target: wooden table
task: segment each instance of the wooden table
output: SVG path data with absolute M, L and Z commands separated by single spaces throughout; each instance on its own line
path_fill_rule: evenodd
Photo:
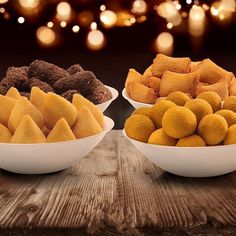
M 182 178 L 166 173 L 154 165 L 136 150 L 122 135 L 120 131 L 111 131 L 97 148 L 70 169 L 57 173 L 45 175 L 17 175 L 4 171 L 0 171 L 0 236 L 11 235 L 17 236 L 26 235 L 48 236 L 87 235 L 91 234 L 104 236 L 113 235 L 184 235 L 236 235 L 236 172 L 221 177 L 205 179 Z

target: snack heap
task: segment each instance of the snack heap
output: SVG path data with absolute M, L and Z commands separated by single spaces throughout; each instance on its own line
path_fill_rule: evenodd
M 30 97 L 30 92 L 32 87 L 36 86 L 45 92 L 54 92 L 62 96 L 68 100 L 72 102 L 73 94 L 80 94 L 95 104 L 99 104 L 107 101 L 111 99 L 112 95 L 109 89 L 107 89 L 101 81 L 97 79 L 93 72 L 84 70 L 79 64 L 73 65 L 66 70 L 53 64 L 40 60 L 34 60 L 29 66 L 17 67 L 9 67 L 6 73 L 6 77 L 1 80 L 0 78 L 0 94 L 5 95 L 10 88 L 13 87 L 17 88 L 22 96 Z
M 17 143 L 21 144 L 26 143 L 47 143 L 69 141 L 94 135 L 103 131 L 104 120 L 103 113 L 91 102 L 78 93 L 73 95 L 72 103 L 68 101 L 64 98 L 52 92 L 46 93 L 37 87 L 32 87 L 29 99 L 21 95 L 15 87 L 10 88 L 5 96 L 0 95 L 0 143 Z
M 236 95 L 236 80 L 233 73 L 225 70 L 217 65 L 209 59 L 197 62 L 191 62 L 191 59 L 187 57 L 183 58 L 175 58 L 166 56 L 162 54 L 158 54 L 154 60 L 152 65 L 146 69 L 143 75 L 138 72 L 134 69 L 129 70 L 125 84 L 126 91 L 131 98 L 136 101 L 145 103 L 154 104 L 158 98 L 166 97 L 173 92 L 178 91 L 182 92 L 195 99 L 198 94 L 204 92 L 211 91 L 216 93 L 220 96 L 222 101 L 226 100 L 229 96 Z
M 128 136 L 133 139 L 151 144 L 170 146 L 189 147 L 193 147 L 236 144 L 236 96 L 230 96 L 227 98 L 222 107 L 221 97 L 216 93 L 211 91 L 200 93 L 194 100 L 182 92 L 178 91 L 169 94 L 166 99 L 157 101 L 152 107 L 147 107 L 139 108 L 133 112 L 131 116 L 125 121 L 125 131 Z

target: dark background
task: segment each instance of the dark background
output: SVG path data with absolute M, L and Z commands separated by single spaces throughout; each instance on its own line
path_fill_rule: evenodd
M 64 42 L 58 47 L 49 49 L 42 48 L 37 44 L 35 36 L 35 28 L 29 25 L 20 26 L 20 25 L 11 21 L 6 22 L 0 19 L 0 76 L 4 77 L 6 69 L 10 66 L 20 66 L 27 65 L 35 59 L 42 59 L 60 66 L 66 68 L 75 63 L 79 63 L 88 70 L 92 70 L 97 76 L 101 80 L 106 84 L 114 87 L 119 90 L 120 94 L 119 98 L 114 102 L 106 112 L 107 115 L 114 119 L 116 124 L 115 128 L 123 128 L 124 120 L 133 109 L 121 96 L 121 92 L 124 86 L 124 82 L 129 68 L 134 68 L 142 72 L 151 64 L 156 52 L 152 49 L 151 44 L 158 34 L 163 31 L 162 26 L 159 27 L 157 22 L 150 20 L 142 24 L 138 24 L 127 28 L 115 28 L 107 30 L 103 30 L 107 40 L 106 47 L 100 51 L 94 52 L 87 49 L 84 42 L 86 34 L 82 31 L 77 34 L 73 34 L 68 32 L 64 32 Z M 200 60 L 208 57 L 224 68 L 233 72 L 236 74 L 236 22 L 235 20 L 229 25 L 221 26 L 215 22 L 208 23 L 205 34 L 202 38 L 195 38 L 192 44 L 193 40 L 186 32 L 182 32 L 181 26 L 173 31 L 171 31 L 175 39 L 173 56 L 189 56 L 194 60 Z

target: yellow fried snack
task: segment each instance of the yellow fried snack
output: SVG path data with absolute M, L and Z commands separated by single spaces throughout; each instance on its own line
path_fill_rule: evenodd
M 226 137 L 225 138 L 223 142 L 224 145 L 236 144 L 236 125 L 232 125 L 227 131 Z
M 166 99 L 170 101 L 171 101 L 177 105 L 182 106 L 184 106 L 187 101 L 191 100 L 191 98 L 187 95 L 184 93 L 179 91 L 175 91 L 175 92 L 170 93 L 167 97 Z
M 61 118 L 55 125 L 51 131 L 48 135 L 47 138 L 47 142 L 51 143 L 52 142 L 62 142 L 64 141 L 75 140 L 76 138 L 67 122 L 64 118 Z
M 99 133 L 103 131 L 102 127 L 100 125 L 97 121 L 88 107 L 84 106 L 82 106 L 82 107 L 78 109 L 78 115 L 77 120 L 75 124 L 72 129 L 74 134 L 75 134 L 76 138 L 82 138 L 94 135 Z
M 143 142 L 147 142 L 151 134 L 155 131 L 155 127 L 151 119 L 148 117 L 144 115 L 136 114 L 137 115 L 133 115 L 128 118 L 125 123 L 125 131 L 128 137 Z
M 200 136 L 196 135 L 192 135 L 187 137 L 186 137 L 179 139 L 179 140 L 176 145 L 176 146 L 181 147 L 202 147 L 206 146 L 206 143 L 205 142 Z
M 164 130 L 167 134 L 168 135 L 174 138 L 182 138 L 191 135 L 195 130 L 197 126 L 197 120 L 193 112 L 187 108 L 179 106 L 175 106 L 167 110 L 163 117 L 162 122 L 162 126 Z
M 9 143 L 11 139 L 12 135 L 10 131 L 9 132 L 8 128 L 1 124 L 0 125 L 0 143 Z
M 220 96 L 223 101 L 226 99 L 227 99 L 228 95 L 229 95 L 228 90 L 228 84 L 226 80 L 222 80 L 218 82 L 217 83 L 206 86 L 202 85 L 199 84 L 198 88 L 197 89 L 197 95 L 204 92 L 211 91 L 216 93 Z
M 200 98 L 208 102 L 211 106 L 213 110 L 213 112 L 215 112 L 221 109 L 221 98 L 217 93 L 210 91 L 209 92 L 205 92 L 198 94 L 197 98 Z
M 44 132 L 45 137 L 47 137 L 51 130 L 49 130 L 45 125 L 42 129 L 43 134 Z
M 233 73 L 227 71 L 217 65 L 212 61 L 210 59 L 206 59 L 199 63 L 198 67 L 198 71 L 200 74 L 200 81 L 212 84 L 214 84 L 222 80 L 226 80 L 229 83 L 233 77 Z
M 162 54 L 158 54 L 154 60 L 153 62 L 152 71 L 152 75 L 157 77 L 160 78 L 161 78 L 164 72 L 168 70 L 169 71 L 180 73 L 189 73 L 191 68 L 191 62 L 190 58 L 186 57 L 180 58 L 175 58 L 167 56 Z
M 46 97 L 47 94 L 39 88 L 37 87 L 32 87 L 30 97 L 30 101 L 43 115 L 44 111 L 44 105 Z
M 198 70 L 198 66 L 201 61 L 194 61 L 196 62 L 192 61 L 190 65 L 190 72 L 194 72 Z
M 150 65 L 144 72 L 143 74 L 140 82 L 145 85 L 147 85 L 148 81 L 149 81 L 149 77 L 153 76 L 152 75 L 152 65 Z
M 11 139 L 11 143 L 19 143 L 23 144 L 36 143 L 45 143 L 46 141 L 46 139 L 43 133 L 31 117 L 30 115 L 25 115 L 21 120 L 14 134 Z
M 229 95 L 231 96 L 236 95 L 236 78 L 233 78 L 230 83 L 229 86 Z
M 154 90 L 152 88 L 148 88 L 148 87 L 140 83 L 136 82 L 133 82 L 135 83 L 130 84 L 129 88 L 130 92 L 130 94 L 129 94 L 132 99 L 138 102 L 146 103 L 151 104 L 153 104 L 157 98 L 157 97 Z
M 142 76 L 142 74 L 141 74 L 134 69 L 132 68 L 130 69 L 129 70 L 125 83 L 125 87 L 126 91 L 129 95 L 130 91 L 129 87 L 130 85 L 131 84 L 135 82 L 141 82 Z
M 235 124 L 236 124 L 236 113 L 230 110 L 224 109 L 218 111 L 214 114 L 222 115 L 220 116 L 224 117 L 227 122 L 228 126 L 229 127 Z
M 199 123 L 201 119 L 205 116 L 213 113 L 213 112 L 212 108 L 210 104 L 204 100 L 199 98 L 198 98 L 191 100 L 187 102 L 186 101 L 185 107 L 186 107 L 192 111 L 195 115 L 197 119 L 198 124 Z
M 236 96 L 232 96 L 228 97 L 225 101 L 223 105 L 224 110 L 225 109 L 232 110 L 230 111 L 236 112 Z
M 13 98 L 1 95 L 0 96 L 0 123 L 4 125 L 5 126 L 9 125 L 8 124 L 8 121 L 12 110 L 16 103 L 16 99 L 13 99 Z
M 216 145 L 222 142 L 224 139 L 225 138 L 228 127 L 228 125 L 226 121 L 222 116 L 215 114 L 211 114 L 206 116 L 200 121 L 198 128 L 198 131 L 199 135 L 203 138 L 207 145 Z
M 148 140 L 148 143 L 151 144 L 161 145 L 168 146 L 175 146 L 177 141 L 176 139 L 169 136 L 164 132 L 163 128 L 161 128 L 157 130 L 152 133 Z
M 158 96 L 160 89 L 161 79 L 152 76 L 148 78 L 147 83 L 146 85 L 150 88 L 152 88 Z
M 199 80 L 199 74 L 198 72 L 194 72 L 186 74 L 182 74 L 169 71 L 167 71 L 163 74 L 160 88 L 160 97 L 167 96 L 171 93 L 176 91 L 180 91 L 184 93 L 188 93 L 193 97 L 195 97 L 197 87 Z
M 11 87 L 8 91 L 6 95 L 4 95 L 15 99 L 17 99 L 21 97 L 21 96 L 19 92 L 15 87 Z
M 83 106 L 85 106 L 89 108 L 94 117 L 100 125 L 102 128 L 104 124 L 104 117 L 102 111 L 95 105 L 87 99 L 82 96 L 83 95 L 78 94 L 74 94 L 73 97 L 72 103 L 77 109 L 78 110 Z
M 30 102 L 26 97 L 22 97 L 17 100 L 15 105 L 14 108 L 13 108 L 8 121 L 8 127 L 11 132 L 14 133 L 19 124 L 24 116 L 26 115 L 30 115 L 35 122 L 41 130 L 44 126 L 44 119 L 40 111 L 33 105 Z
M 70 127 L 72 127 L 76 120 L 77 116 L 77 111 L 76 107 L 64 98 L 54 93 L 50 92 L 46 95 L 44 110 L 44 114 L 45 122 L 47 128 L 52 129 L 57 122 L 62 118 L 65 118 L 68 123 Z
M 141 108 L 137 108 L 131 115 L 139 114 L 148 116 L 149 117 L 150 116 L 151 108 L 152 107 L 139 107 Z
M 162 127 L 162 119 L 166 111 L 170 108 L 174 106 L 176 106 L 176 104 L 170 101 L 166 100 L 162 100 L 157 102 L 152 106 L 150 114 L 150 117 L 154 123 L 156 127 Z

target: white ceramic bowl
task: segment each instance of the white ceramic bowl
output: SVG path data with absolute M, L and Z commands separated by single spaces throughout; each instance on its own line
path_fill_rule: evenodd
M 115 88 L 109 86 L 105 86 L 111 91 L 112 95 L 112 98 L 109 100 L 103 103 L 95 105 L 98 107 L 99 107 L 102 112 L 104 112 L 114 100 L 118 97 L 119 93 L 118 92 Z
M 142 107 L 151 107 L 154 105 L 152 104 L 143 103 L 135 101 L 132 99 L 130 97 L 126 91 L 125 87 L 122 91 L 122 96 L 128 101 L 129 101 L 130 104 L 136 109 Z
M 236 170 L 236 145 L 231 145 L 208 147 L 175 147 L 155 145 L 145 143 L 137 141 L 128 137 L 123 129 L 123 134 L 126 138 L 132 142 L 135 147 L 151 161 L 158 166 L 164 170 L 179 176 L 190 177 L 209 177 L 218 176 L 229 173 Z
M 25 174 L 41 174 L 50 173 L 58 171 L 65 169 L 69 167 L 78 161 L 85 156 L 102 140 L 106 133 L 110 131 L 113 128 L 114 124 L 113 120 L 105 116 L 105 124 L 104 131 L 96 135 L 72 141 L 52 143 L 42 144 L 8 144 L 0 143 L 0 168 L 16 173 Z

